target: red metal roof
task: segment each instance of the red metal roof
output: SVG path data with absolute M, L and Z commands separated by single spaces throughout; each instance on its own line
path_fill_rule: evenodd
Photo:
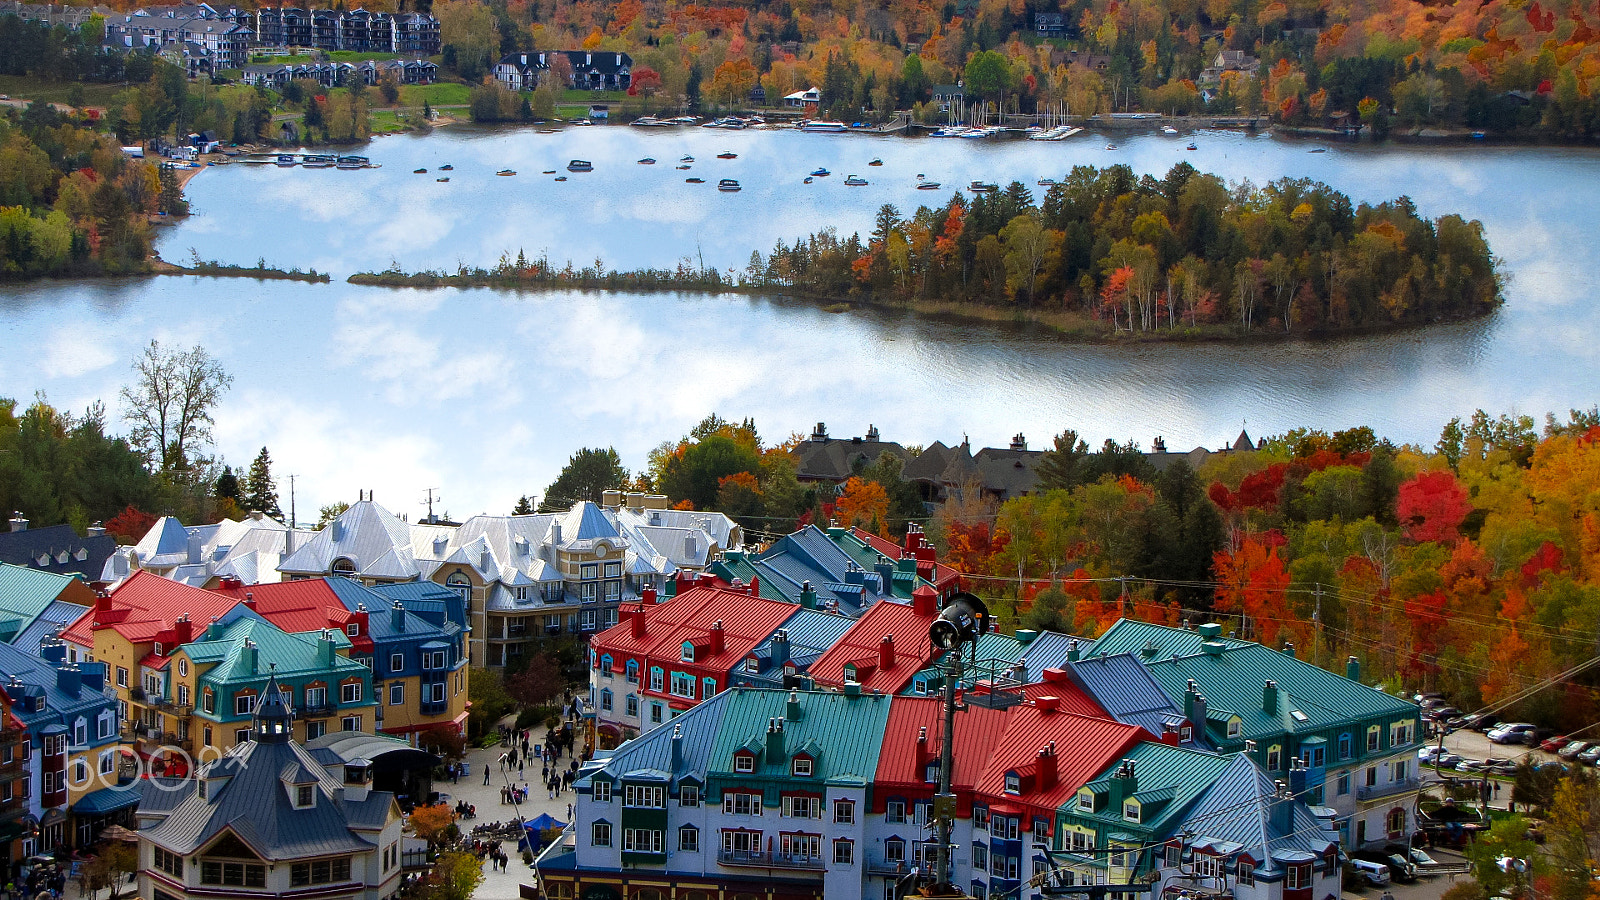
M 1141 741 L 1151 737 L 1143 729 L 1104 718 L 1042 708 L 1034 701 L 1008 708 L 1005 732 L 996 742 L 975 790 L 980 799 L 995 803 L 1010 804 L 1053 821 L 1054 811 L 1069 800 L 1079 788 Z M 1053 742 L 1056 749 L 1055 763 L 1056 775 L 1053 786 L 1040 787 L 1038 775 L 1038 753 Z M 1020 793 L 1012 794 L 1005 792 L 1005 775 L 1012 770 L 1025 774 Z
M 844 667 L 854 663 L 858 680 L 863 690 L 889 694 L 898 693 L 908 684 L 914 675 L 931 661 L 934 652 L 928 634 L 933 617 L 918 615 L 911 606 L 881 599 L 847 630 L 840 639 L 811 665 L 808 671 L 818 685 L 840 688 L 844 685 Z M 886 667 L 880 664 L 884 637 L 893 637 L 893 664 Z
M 906 549 L 901 545 L 858 527 L 852 527 L 852 534 L 865 542 L 875 551 L 893 560 L 898 561 L 906 556 Z M 933 577 L 927 580 L 932 582 L 936 590 L 943 594 L 960 587 L 960 574 L 956 569 L 933 560 Z
M 237 603 L 234 598 L 178 583 L 144 571 L 137 571 L 106 597 L 98 598 L 96 604 L 63 632 L 63 637 L 82 647 L 93 649 L 95 629 L 110 627 L 132 643 L 147 643 L 159 640 L 174 644 L 187 642 L 172 626 L 181 616 L 188 615 L 193 635 L 203 632 L 211 618 L 222 616 Z
M 1031 702 L 1041 697 L 1053 696 L 1057 698 L 1057 708 L 1061 711 L 1089 717 L 1113 719 L 1094 699 L 1074 683 L 1069 680 L 1053 681 L 1048 680 L 1022 686 L 1023 697 Z M 989 685 L 985 682 L 976 685 L 967 692 L 971 694 L 980 695 L 989 693 Z M 1060 670 L 1046 670 L 1047 679 L 1050 672 Z
M 659 604 L 625 604 L 622 608 L 623 619 L 591 640 L 597 658 L 608 653 L 613 656 L 613 671 L 623 671 L 626 658 L 638 659 L 643 672 L 653 665 L 682 667 L 682 647 L 685 642 L 695 644 L 693 668 L 725 673 L 742 663 L 751 651 L 774 632 L 799 608 L 794 604 L 766 599 L 741 591 L 712 586 L 697 586 Z M 713 651 L 712 627 L 721 621 L 721 651 Z M 632 616 L 644 616 L 644 633 L 636 635 Z
M 937 787 L 926 780 L 926 765 L 937 760 L 943 748 L 942 699 L 898 696 L 892 702 L 874 780 L 874 810 L 879 812 L 890 793 L 909 799 L 931 798 Z M 1006 725 L 1007 711 L 971 705 L 956 714 L 952 785 L 958 796 L 958 806 L 969 816 L 972 791 Z M 918 740 L 923 728 L 928 736 L 925 743 Z
M 300 633 L 322 630 L 331 627 L 341 628 L 355 619 L 355 614 L 348 610 L 323 578 L 223 588 L 214 591 L 239 601 L 249 600 L 258 614 L 285 632 Z

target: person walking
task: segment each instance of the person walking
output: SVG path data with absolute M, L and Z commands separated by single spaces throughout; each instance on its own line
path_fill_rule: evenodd
M 484 772 L 483 785 L 487 787 L 490 783 L 490 770 L 486 763 L 484 766 Z

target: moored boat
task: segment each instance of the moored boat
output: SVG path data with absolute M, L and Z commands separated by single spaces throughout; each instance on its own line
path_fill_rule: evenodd
M 920 179 L 915 186 L 919 190 L 933 190 L 937 189 L 941 186 L 939 182 L 925 179 Z
M 339 156 L 336 161 L 337 168 L 344 169 L 352 169 L 365 168 L 371 165 L 370 161 L 367 157 L 361 156 Z
M 998 185 L 991 183 L 987 183 L 975 180 L 970 183 L 968 190 L 974 193 L 986 193 L 993 192 L 998 190 Z
M 426 168 L 418 168 L 413 170 L 413 174 L 426 174 L 429 170 Z
M 575 172 L 587 172 L 593 170 L 593 164 L 589 161 L 578 159 L 572 159 L 567 166 L 568 171 Z
M 725 192 L 737 192 L 741 190 L 741 185 L 737 180 L 731 179 L 721 179 L 718 183 L 718 190 Z
M 638 164 L 643 165 L 653 165 L 657 162 L 654 158 L 641 158 L 643 159 L 638 160 Z
M 800 131 L 812 133 L 841 133 L 847 131 L 848 127 L 845 123 L 833 121 L 809 121 L 802 124 Z
M 811 173 L 810 174 L 814 177 L 825 177 L 831 174 L 826 168 L 820 167 Z
M 1163 126 L 1161 130 L 1164 135 L 1171 136 L 1177 135 L 1179 131 L 1174 127 L 1169 125 L 1167 126 Z
M 737 157 L 737 154 L 731 151 L 724 151 L 716 155 L 718 159 L 733 159 Z
M 439 167 L 439 171 L 452 171 L 454 166 L 450 164 L 446 164 Z
M 276 158 L 276 165 L 283 167 L 291 167 L 297 165 L 299 161 L 295 155 L 291 154 L 279 154 Z
M 333 167 L 336 162 L 336 157 L 331 155 L 309 154 L 303 157 L 302 166 L 308 168 L 324 168 Z
M 436 182 L 443 183 L 450 182 L 450 176 L 446 176 L 444 177 L 440 177 L 436 178 Z
M 704 179 L 696 177 L 685 178 L 685 182 L 688 183 L 697 184 L 704 183 Z
M 874 158 L 866 165 L 874 167 L 879 167 L 883 165 L 883 161 L 879 158 Z
M 513 176 L 517 174 L 515 170 L 509 169 L 503 169 L 496 172 L 496 175 L 501 176 Z
M 865 179 L 853 174 L 846 176 L 844 184 L 848 186 L 864 186 L 868 185 L 868 181 Z

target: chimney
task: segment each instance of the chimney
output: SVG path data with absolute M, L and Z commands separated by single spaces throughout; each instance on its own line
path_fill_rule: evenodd
M 818 600 L 816 592 L 808 580 L 804 580 L 801 585 L 800 604 L 803 608 L 810 609 L 816 609 L 818 605 Z
M 1271 805 L 1270 810 L 1270 819 L 1273 830 L 1281 835 L 1287 835 L 1293 832 L 1293 811 L 1294 801 L 1286 787 L 1283 781 L 1276 781 L 1277 793 L 1268 801 Z
M 193 638 L 192 622 L 188 613 L 184 613 L 174 624 L 174 642 L 179 645 L 189 643 Z
M 790 721 L 798 721 L 801 716 L 801 706 L 797 691 L 791 691 L 786 704 L 785 718 Z
M 685 536 L 684 542 L 685 556 L 692 559 L 697 557 L 698 553 L 698 542 L 695 534 L 691 532 Z
M 1263 692 L 1263 711 L 1269 715 L 1276 715 L 1278 708 L 1278 687 L 1275 681 L 1267 680 L 1264 685 Z
M 920 726 L 918 734 L 915 756 L 918 766 L 920 767 L 932 759 L 927 726 Z
M 768 764 L 780 762 L 785 756 L 784 745 L 783 719 L 773 718 L 769 720 L 769 725 L 766 737 L 766 756 Z
M 1075 639 L 1069 640 L 1067 651 L 1067 660 L 1075 662 L 1080 660 L 1082 651 L 1079 642 Z
M 1115 816 L 1120 818 L 1125 800 L 1136 795 L 1138 786 L 1134 768 L 1133 760 L 1124 760 L 1110 779 L 1110 798 L 1107 809 Z
M 1185 716 L 1198 733 L 1203 734 L 1206 724 L 1206 698 L 1199 693 L 1196 683 L 1191 679 L 1187 684 L 1185 696 Z
M 343 791 L 345 799 L 353 801 L 360 801 L 365 800 L 371 789 L 371 774 L 369 761 L 358 757 L 347 762 L 344 767 Z
M 332 665 L 335 655 L 335 646 L 331 630 L 324 629 L 319 633 L 318 650 L 318 659 L 324 665 Z
M 222 629 L 218 617 L 213 616 L 202 636 L 202 640 L 215 640 L 220 638 Z
M 932 587 L 925 584 L 918 587 L 912 592 L 912 605 L 913 611 L 917 616 L 932 619 L 938 612 L 937 594 Z M 889 586 L 889 580 L 885 581 L 885 591 Z
M 369 613 L 364 603 L 358 602 L 357 610 L 352 614 L 352 621 L 357 624 L 357 635 L 364 635 L 369 633 Z
M 186 549 L 187 551 L 187 563 L 193 565 L 201 562 L 203 547 L 203 541 L 201 537 L 198 533 L 191 533 L 187 535 Z
M 643 637 L 646 632 L 646 615 L 643 609 L 630 604 L 624 607 L 622 611 L 625 616 L 630 622 L 630 634 L 636 638 Z
M 553 521 L 550 527 L 550 539 L 553 544 L 558 545 L 562 543 L 562 527 L 560 521 Z
M 1171 722 L 1165 722 L 1163 726 L 1161 737 L 1161 742 L 1170 746 L 1177 746 L 1180 742 L 1180 726 Z
M 710 630 L 710 648 L 709 655 L 714 656 L 723 652 L 725 647 L 723 625 L 722 620 L 718 619 L 713 624 Z
M 86 534 L 91 538 L 103 536 L 107 533 L 101 522 L 98 521 L 88 526 Z
M 1198 632 L 1201 637 L 1209 641 L 1217 639 L 1221 634 L 1221 625 L 1217 623 L 1205 623 L 1198 626 Z
M 1019 644 L 1024 646 L 1036 639 L 1038 632 L 1031 629 L 1018 629 L 1014 635 Z
M 1287 656 L 1291 658 L 1296 658 L 1296 652 L 1295 645 L 1291 642 L 1285 642 L 1282 652 Z
M 480 552 L 480 564 L 478 568 L 486 572 L 490 570 L 493 564 L 493 555 L 491 550 L 487 546 Z
M 244 604 L 247 609 L 254 611 L 256 607 L 256 595 L 255 591 L 246 591 L 244 597 Z
M 400 600 L 395 599 L 391 607 L 391 627 L 398 632 L 405 632 L 405 609 Z
M 1051 741 L 1046 747 L 1041 749 L 1037 755 L 1037 785 L 1040 790 L 1047 790 L 1053 788 L 1057 782 L 1057 759 L 1055 742 Z
M 895 662 L 895 651 L 893 634 L 883 636 L 880 642 L 879 651 L 879 664 L 882 669 L 893 669 Z
M 1360 660 L 1354 655 L 1347 657 L 1345 678 L 1355 681 L 1360 681 Z
M 82 685 L 81 671 L 76 665 L 64 665 L 56 668 L 57 684 L 58 690 L 72 698 L 76 698 Z
M 656 588 L 652 585 L 647 584 L 641 588 L 640 593 L 641 601 L 645 606 L 655 605 L 658 601 Z
M 771 663 L 774 669 L 780 668 L 789 661 L 790 655 L 789 637 L 787 629 L 780 628 L 774 633 L 770 648 Z
M 1152 638 L 1140 652 L 1141 657 L 1145 659 L 1153 659 L 1159 651 L 1159 649 Z
M 54 665 L 61 665 L 65 663 L 66 655 L 65 643 L 58 638 L 54 639 L 46 639 L 41 642 L 39 653 L 42 659 Z
M 1009 449 L 1015 451 L 1026 451 L 1027 445 L 1024 434 L 1020 432 L 1013 436 Z
M 16 532 L 27 531 L 29 524 L 29 520 L 23 517 L 22 513 L 19 511 L 14 513 L 13 517 L 10 521 L 10 532 Z
M 602 506 L 607 509 L 617 509 L 621 507 L 623 494 L 620 490 L 604 490 L 602 493 Z
M 1042 715 L 1047 715 L 1052 714 L 1059 710 L 1060 704 L 1060 698 L 1055 695 L 1040 695 L 1034 699 L 1034 705 Z
M 256 644 L 246 637 L 243 644 L 243 658 L 251 674 L 258 674 L 258 650 Z
M 670 771 L 676 774 L 682 763 L 682 755 L 683 733 L 681 723 L 675 723 L 670 744 Z
M 1068 674 L 1066 670 L 1052 667 L 1044 669 L 1041 674 L 1043 681 L 1049 683 L 1063 683 L 1069 680 Z

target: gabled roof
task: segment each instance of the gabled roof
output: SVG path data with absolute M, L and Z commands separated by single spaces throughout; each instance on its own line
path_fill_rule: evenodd
M 992 803 L 1009 803 L 1052 814 L 1085 783 L 1146 736 L 1141 728 L 1101 718 L 1084 716 L 1040 707 L 1033 701 L 1008 708 L 1006 727 L 977 784 L 976 791 Z M 1055 786 L 1039 788 L 1036 782 L 1017 794 L 1005 793 L 1007 772 L 1035 774 L 1039 752 L 1053 742 L 1057 749 Z
M 356 572 L 398 580 L 417 577 L 421 574 L 412 553 L 410 528 L 386 509 L 372 501 L 364 500 L 355 503 L 281 562 L 278 567 L 281 572 L 300 574 L 329 574 L 336 559 L 350 559 Z
M 80 580 L 74 576 L 53 573 L 7 563 L 0 563 L 0 640 L 12 641 L 22 631 L 30 626 L 43 612 L 60 598 L 81 603 L 93 602 L 93 592 Z
M 1202 652 L 1202 646 L 1208 639 L 1197 630 L 1147 623 L 1124 618 L 1117 621 L 1099 638 L 1082 648 L 1084 657 L 1093 654 L 1113 655 L 1123 653 L 1137 653 L 1145 660 L 1158 660 L 1176 656 L 1187 656 Z M 1250 642 L 1219 636 L 1214 639 L 1227 647 L 1247 646 Z
M 188 561 L 189 532 L 175 516 L 162 516 L 142 538 L 133 546 L 142 565 L 151 568 L 163 568 L 180 564 Z
M 110 535 L 79 537 L 71 526 L 63 524 L 48 527 L 0 532 L 0 561 L 62 575 L 74 575 L 90 580 L 98 577 L 107 559 L 116 548 L 115 538 Z
M 834 614 L 799 608 L 769 636 L 755 647 L 749 655 L 762 661 L 759 673 L 749 673 L 742 669 L 737 669 L 735 674 L 742 677 L 758 674 L 771 678 L 782 678 L 774 665 L 774 643 L 780 631 L 784 633 L 788 643 L 786 663 L 792 663 L 798 671 L 804 671 L 829 648 L 854 624 L 853 620 Z
M 1136 789 L 1124 799 L 1138 800 L 1142 806 L 1138 827 L 1164 836 L 1171 831 L 1191 804 L 1206 791 L 1230 763 L 1230 757 L 1206 751 L 1171 746 L 1160 742 L 1146 741 L 1136 745 L 1111 763 L 1095 778 L 1084 786 L 1098 794 L 1106 794 L 1110 788 L 1110 780 L 1125 761 L 1131 762 Z M 1097 818 L 1125 825 L 1122 808 L 1103 808 L 1094 814 L 1084 813 L 1074 805 L 1064 811 L 1071 815 L 1086 818 Z
M 727 671 L 742 663 L 749 653 L 795 613 L 794 605 L 752 596 L 744 592 L 709 586 L 698 586 L 661 603 L 624 609 L 631 615 L 642 615 L 645 620 L 644 634 L 636 636 L 632 619 L 623 620 L 594 638 L 591 642 L 597 655 L 613 653 L 615 670 L 621 671 L 624 656 L 660 662 L 679 660 L 685 642 L 695 645 L 693 666 Z M 710 641 L 713 625 L 720 622 L 722 626 L 722 651 L 713 653 Z
M 883 735 L 883 742 L 873 783 L 878 787 L 915 785 L 927 789 L 934 789 L 926 780 L 926 764 L 939 759 L 943 746 L 942 699 L 899 696 L 894 699 Z M 970 704 L 965 710 L 956 716 L 952 784 L 956 791 L 970 791 L 977 783 L 995 746 L 1005 729 L 1007 712 Z M 925 745 L 918 741 L 923 728 L 928 736 Z
M 161 633 L 170 630 L 179 617 L 187 615 L 197 634 L 211 618 L 221 618 L 238 602 L 233 598 L 170 581 L 150 572 L 138 571 L 128 578 L 102 601 L 104 608 L 94 607 L 80 617 L 63 633 L 63 637 L 83 647 L 94 648 L 94 632 L 100 628 L 111 628 L 131 642 L 144 643 L 156 640 Z
M 1120 654 L 1113 656 L 1096 656 L 1063 664 L 1063 670 L 1115 719 L 1140 726 L 1159 737 L 1168 723 L 1180 725 L 1186 721 L 1184 712 L 1168 695 L 1133 654 Z M 1204 722 L 1191 733 L 1204 746 Z
M 826 652 L 810 668 L 809 673 L 817 684 L 836 688 L 845 686 L 845 666 L 853 666 L 862 690 L 892 694 L 900 692 L 935 655 L 928 633 L 933 618 L 917 614 L 911 605 L 885 600 L 874 605 Z M 894 658 L 892 667 L 880 666 L 880 647 L 886 637 L 893 637 Z
M 733 687 L 719 696 L 728 696 L 727 706 L 710 755 L 709 775 L 729 781 L 764 780 L 781 782 L 788 790 L 799 786 L 790 774 L 790 761 L 797 752 L 806 752 L 813 760 L 813 775 L 808 779 L 820 785 L 831 780 L 866 786 L 876 773 L 883 735 L 891 707 L 891 697 L 879 695 L 849 695 L 837 692 L 797 691 Z M 777 759 L 769 758 L 766 735 L 772 722 L 782 719 L 784 755 Z M 740 748 L 757 751 L 753 773 L 734 773 L 733 757 Z M 799 706 L 798 718 L 790 718 L 789 700 L 792 695 Z
M 608 757 L 584 767 L 577 784 L 579 790 L 587 790 L 594 776 L 602 774 L 613 781 L 635 772 L 662 772 L 670 779 L 689 778 L 704 783 L 711 763 L 711 749 L 718 736 L 731 693 L 725 690 L 684 712 L 667 726 L 654 728 L 616 748 Z M 672 748 L 675 737 L 680 735 L 678 764 L 674 768 Z
M 1089 639 L 1051 631 L 1042 631 L 1027 643 L 1018 659 L 1025 667 L 1024 681 L 1031 682 L 1042 680 L 1044 670 L 1064 667 L 1076 644 L 1079 653 L 1094 642 Z
M 257 614 L 285 632 L 297 633 L 337 628 L 342 632 L 352 616 L 329 586 L 327 579 L 317 578 L 271 584 L 219 588 L 215 592 L 239 601 L 250 600 Z
M 41 657 L 38 649 L 24 650 L 9 644 L 0 644 L 0 689 L 9 698 L 12 715 L 32 731 L 54 724 L 69 724 L 80 715 L 93 718 L 103 710 L 116 710 L 115 698 L 93 685 L 97 682 L 104 686 L 105 663 L 78 663 L 85 677 L 76 690 L 63 690 L 57 674 L 57 665 Z M 46 701 L 46 709 L 35 713 L 17 702 L 24 696 L 38 696 L 42 694 Z M 64 652 L 58 644 L 57 648 L 64 660 Z M 91 739 L 96 733 L 90 729 Z
M 1203 795 L 1178 826 L 1193 835 L 1191 842 L 1195 848 L 1215 852 L 1244 852 L 1257 862 L 1257 873 L 1265 873 L 1281 868 L 1272 861 L 1272 854 L 1287 850 L 1307 852 L 1321 857 L 1337 847 L 1337 834 L 1324 832 L 1321 824 L 1303 801 L 1295 800 L 1289 829 L 1284 830 L 1274 826 L 1271 807 L 1278 789 L 1274 781 L 1245 754 L 1229 755 L 1227 767 L 1213 779 Z
M 26 627 L 10 640 L 11 644 L 26 651 L 34 652 L 41 646 L 41 642 L 64 630 L 89 610 L 89 606 L 57 600 L 50 604 Z
M 213 665 L 201 677 L 203 681 L 218 684 L 263 681 L 273 674 L 288 679 L 324 674 L 332 680 L 371 674 L 366 666 L 338 654 L 337 650 L 350 647 L 342 632 L 328 630 L 334 652 L 326 659 L 321 648 L 324 641 L 322 634 L 288 633 L 269 622 L 254 616 L 241 616 L 219 628 L 215 637 L 207 638 L 204 634 L 179 649 L 198 665 Z M 254 663 L 246 646 L 247 640 L 255 645 Z
M 896 561 L 915 556 L 908 553 L 906 547 L 858 527 L 853 527 L 850 532 L 854 537 L 863 542 L 874 551 Z M 935 560 L 932 566 L 932 577 L 924 580 L 930 582 L 937 591 L 954 590 L 960 584 L 960 573 L 952 567 L 939 563 Z M 918 581 L 913 578 L 913 588 Z

